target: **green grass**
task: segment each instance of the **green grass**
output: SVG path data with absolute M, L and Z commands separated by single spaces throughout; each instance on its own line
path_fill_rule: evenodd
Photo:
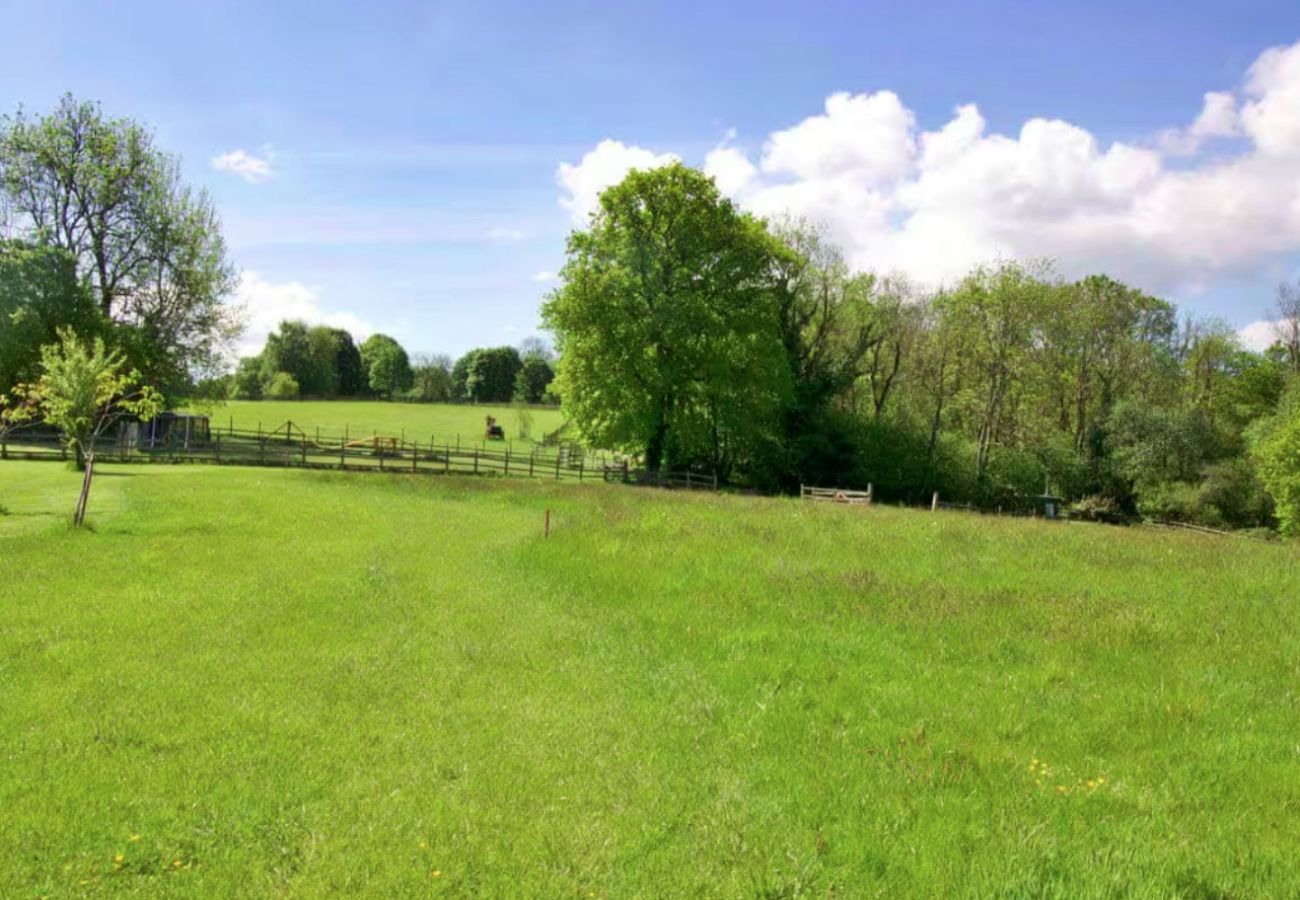
M 493 415 L 502 424 L 512 442 L 522 441 L 516 409 L 506 406 L 479 406 L 460 404 L 418 404 L 375 401 L 231 401 L 209 410 L 214 427 L 225 428 L 232 424 L 237 429 L 275 429 L 289 420 L 311 433 L 317 428 L 330 437 L 341 435 L 346 427 L 349 436 L 359 437 L 376 432 L 382 435 L 400 436 L 404 431 L 408 439 L 426 442 L 432 438 L 439 444 L 455 441 L 457 434 L 464 445 L 477 444 L 483 437 L 486 416 Z M 536 440 L 562 426 L 564 419 L 557 407 L 528 407 L 532 420 L 531 438 Z
M 896 510 L 810 507 L 793 500 L 669 494 L 613 486 L 184 466 L 104 466 L 91 501 L 92 532 L 66 528 L 78 477 L 56 463 L 0 463 L 0 622 L 0 896 L 335 897 L 759 897 L 832 896 L 1279 897 L 1300 895 L 1300 554 L 1295 547 L 1213 537 Z M 545 508 L 555 511 L 551 539 L 541 537 Z

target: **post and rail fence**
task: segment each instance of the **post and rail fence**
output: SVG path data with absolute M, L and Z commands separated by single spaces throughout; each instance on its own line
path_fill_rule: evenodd
M 601 462 L 605 457 L 578 450 L 534 445 L 521 452 L 509 446 L 495 450 L 448 440 L 444 443 L 381 435 L 326 437 L 295 427 L 267 431 L 230 428 L 214 430 L 202 439 L 140 443 L 124 428 L 113 438 L 101 439 L 96 450 L 99 462 L 190 463 L 287 467 L 356 472 L 492 475 L 579 482 L 592 480 L 693 489 L 718 489 L 717 477 L 685 472 L 651 473 Z M 0 434 L 0 460 L 67 460 L 69 453 L 59 434 L 47 429 L 31 429 Z M 611 469 L 622 473 L 622 478 L 610 478 Z

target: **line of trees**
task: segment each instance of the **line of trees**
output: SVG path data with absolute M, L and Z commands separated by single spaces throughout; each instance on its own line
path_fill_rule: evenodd
M 326 326 L 310 326 L 300 321 L 283 321 L 268 338 L 261 353 L 240 359 L 233 374 L 215 379 L 205 388 L 210 394 L 237 399 L 295 399 L 301 397 L 376 397 L 421 402 L 523 403 L 532 404 L 556 402 L 548 390 L 554 375 L 554 358 L 547 344 L 537 339 L 528 339 L 518 348 L 508 346 L 473 349 L 454 362 L 446 355 L 410 355 L 392 336 L 373 334 L 358 345 L 347 331 Z
M 921 502 L 933 492 L 982 505 L 1013 507 L 1048 491 L 1100 516 L 1134 514 L 1228 526 L 1300 525 L 1300 286 L 1282 288 L 1277 297 L 1278 342 L 1265 353 L 1250 352 L 1224 322 L 1180 318 L 1174 305 L 1102 275 L 1066 282 L 1044 261 L 984 265 L 941 291 L 924 291 L 904 279 L 854 271 L 818 230 L 798 221 L 770 225 L 739 211 L 705 175 L 680 164 L 630 175 L 604 193 L 589 228 L 571 234 L 561 284 L 542 307 L 561 353 L 556 388 L 569 415 L 591 442 L 641 456 L 649 468 L 698 468 L 768 489 L 790 490 L 802 482 L 849 487 L 873 483 L 879 497 Z

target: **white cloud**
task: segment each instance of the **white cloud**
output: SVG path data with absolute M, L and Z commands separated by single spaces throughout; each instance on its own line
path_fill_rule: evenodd
M 891 92 L 831 95 L 820 113 L 770 135 L 756 160 L 726 142 L 705 156 L 704 165 L 723 191 L 762 216 L 792 213 L 823 223 L 857 267 L 906 273 L 924 282 L 948 280 L 994 257 L 1055 257 L 1068 277 L 1101 270 L 1155 291 L 1195 290 L 1223 272 L 1258 272 L 1284 254 L 1300 252 L 1300 43 L 1262 53 L 1239 90 L 1209 92 L 1191 124 L 1156 135 L 1152 146 L 1117 141 L 1104 147 L 1090 131 L 1060 119 L 1030 118 L 1013 134 L 991 133 L 976 104 L 965 104 L 935 130 L 925 131 L 899 97 Z M 562 200 L 580 222 L 602 188 L 617 181 L 628 168 L 674 158 L 605 139 L 576 165 L 561 165 L 558 180 L 568 193 Z M 1232 138 L 1212 155 L 1199 155 L 1205 141 Z M 1170 166 L 1170 156 L 1188 157 Z
M 1239 329 L 1237 333 L 1244 346 L 1257 352 L 1262 352 L 1274 344 L 1278 338 L 1278 323 L 1266 320 L 1259 320 L 1251 323 Z
M 726 195 L 733 196 L 743 190 L 758 173 L 758 169 L 748 159 L 742 150 L 727 145 L 735 138 L 735 130 L 729 130 L 724 141 L 706 155 L 703 168 L 704 172 L 714 179 L 720 191 Z
M 1204 94 L 1202 111 L 1188 129 L 1170 129 L 1160 135 L 1158 141 L 1161 149 L 1168 153 L 1178 155 L 1194 155 L 1208 139 L 1236 137 L 1241 133 L 1236 97 L 1231 92 L 1208 92 Z
M 531 280 L 538 283 L 548 283 L 556 280 L 558 276 L 554 272 L 548 271 L 539 271 L 531 276 Z
M 258 157 L 248 153 L 241 148 L 213 157 L 210 163 L 214 170 L 233 173 L 250 183 L 261 183 L 275 176 L 272 167 L 273 154 L 269 148 L 265 148 L 265 157 Z
M 295 281 L 272 283 L 250 269 L 241 272 L 234 301 L 246 311 L 247 327 L 237 344 L 236 351 L 240 357 L 260 352 L 269 334 L 274 331 L 282 320 L 300 320 L 313 325 L 322 324 L 347 330 L 358 342 L 379 330 L 373 325 L 350 312 L 325 312 L 321 307 L 317 289 Z
M 561 199 L 561 205 L 568 209 L 577 224 L 586 224 L 590 215 L 597 208 L 599 195 L 604 189 L 619 182 L 633 169 L 652 169 L 679 161 L 680 157 L 673 153 L 658 154 L 646 149 L 607 139 L 601 141 L 576 164 L 561 163 L 557 172 L 557 181 L 569 194 Z

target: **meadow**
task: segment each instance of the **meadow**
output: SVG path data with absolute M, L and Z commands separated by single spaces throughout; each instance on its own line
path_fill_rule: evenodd
M 487 416 L 494 416 L 505 429 L 510 446 L 522 445 L 530 439 L 537 440 L 561 427 L 565 421 L 557 406 L 527 406 L 532 428 L 527 438 L 520 433 L 519 412 L 515 407 L 460 404 L 419 404 L 371 400 L 291 401 L 248 401 L 232 400 L 219 405 L 195 409 L 211 416 L 213 427 L 255 430 L 260 427 L 269 431 L 291 421 L 313 434 L 317 428 L 324 436 L 337 437 L 346 432 L 352 438 L 374 433 L 423 441 L 435 440 L 439 445 L 459 439 L 464 446 L 481 445 Z
M 1239 897 L 1300 895 L 1300 549 L 1228 538 L 894 509 L 803 505 L 798 501 L 507 480 L 197 466 L 102 466 L 85 531 L 66 526 L 79 476 L 57 463 L 0 463 L 0 896 L 751 897 Z

